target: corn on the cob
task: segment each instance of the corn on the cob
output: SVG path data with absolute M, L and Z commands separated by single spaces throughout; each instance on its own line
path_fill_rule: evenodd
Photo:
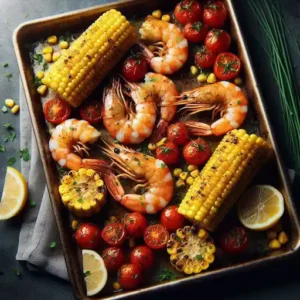
M 78 172 L 72 171 L 67 175 L 63 176 L 61 183 L 62 183 L 59 187 L 59 192 L 61 196 L 63 203 L 75 216 L 80 217 L 89 217 L 99 212 L 105 203 L 105 190 L 103 182 L 101 179 L 100 174 L 90 169 L 79 169 Z
M 261 138 L 253 134 L 248 135 L 245 130 L 241 129 L 232 131 L 225 136 L 199 175 L 189 189 L 178 210 L 182 214 L 192 221 L 200 224 L 209 230 L 214 230 L 252 178 L 270 153 L 267 143 Z
M 136 42 L 137 36 L 133 27 L 120 12 L 113 9 L 104 14 L 97 20 L 77 39 L 72 44 L 68 49 L 64 51 L 56 62 L 52 64 L 42 80 L 43 83 L 58 93 L 60 97 L 68 102 L 71 106 L 76 107 L 80 105 L 118 62 L 132 45 Z

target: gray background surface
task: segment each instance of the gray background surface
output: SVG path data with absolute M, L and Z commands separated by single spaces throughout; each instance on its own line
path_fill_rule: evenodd
M 173 289 L 168 292 L 156 294 L 159 299 L 176 295 L 200 298 L 207 295 L 210 299 L 234 299 L 238 298 L 247 299 L 300 299 L 300 283 L 299 260 L 299 254 L 292 259 L 277 264 L 235 275 L 178 289 Z M 40 299 L 47 300 L 74 299 L 69 283 L 46 274 L 30 272 L 15 260 L 15 256 L 17 249 L 19 231 L 22 221 L 22 215 L 14 219 L 0 223 L 0 300 Z M 85 1 L 81 0 L 0 0 L 0 109 L 6 97 L 18 100 L 19 94 L 19 84 L 18 71 L 12 43 L 12 32 L 21 23 L 29 20 L 52 15 L 99 4 L 110 1 L 96 0 Z M 284 150 L 281 119 L 277 98 L 278 92 L 262 49 L 257 43 L 255 36 L 264 37 L 257 31 L 257 25 L 249 8 L 243 0 L 236 0 L 235 3 L 238 10 L 239 19 L 248 44 L 262 91 L 267 103 L 268 109 L 280 146 Z M 18 158 L 19 142 L 19 117 L 9 113 L 5 114 L 0 113 L 0 137 L 6 134 L 2 124 L 8 122 L 13 124 L 17 129 L 17 138 L 12 142 L 6 144 L 7 151 L 0 154 L 0 190 L 2 190 L 7 159 L 13 156 Z M 293 32 L 300 32 L 300 0 L 281 0 L 282 11 L 288 25 Z M 293 63 L 296 71 L 299 85 L 300 60 L 296 53 L 294 44 L 292 44 Z M 18 278 L 14 273 L 13 268 L 19 268 L 23 274 Z M 5 75 L 11 72 L 13 76 L 9 82 Z M 9 63 L 8 69 L 1 66 L 5 63 Z M 20 165 L 19 158 L 15 166 L 19 169 Z M 299 186 L 299 177 L 294 186 Z M 299 200 L 299 188 L 296 196 Z M 289 158 L 284 156 L 288 164 Z

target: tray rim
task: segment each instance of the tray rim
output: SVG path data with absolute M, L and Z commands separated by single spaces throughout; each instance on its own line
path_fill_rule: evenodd
M 127 6 L 146 2 L 150 0 L 120 0 L 71 11 L 56 15 L 44 17 L 24 22 L 17 26 L 13 33 L 13 43 L 21 78 L 26 101 L 29 111 L 35 137 L 37 141 L 45 175 L 52 206 L 58 228 L 59 234 L 68 271 L 69 277 L 75 297 L 79 299 L 100 299 L 79 296 L 82 292 L 82 288 L 78 288 L 82 283 L 72 269 L 72 264 L 68 255 L 63 235 L 63 230 L 59 225 L 59 220 L 61 213 L 56 205 L 45 158 L 47 152 L 42 143 L 41 139 L 38 134 L 38 126 L 36 118 L 33 113 L 33 107 L 21 56 L 21 48 L 19 47 L 18 40 L 20 34 L 26 27 L 59 19 L 63 19 L 70 16 L 75 15 L 79 17 L 81 13 L 87 13 L 102 9 L 108 9 L 117 6 Z M 269 138 L 274 149 L 276 162 L 281 179 L 288 198 L 289 203 L 291 207 L 291 212 L 298 236 L 300 235 L 300 227 L 299 220 L 294 203 L 294 198 L 291 189 L 290 181 L 275 137 L 273 134 L 273 127 L 270 121 L 262 95 L 254 71 L 251 57 L 242 32 L 240 28 L 235 8 L 232 0 L 225 0 L 230 11 L 231 21 L 235 24 L 236 30 L 236 34 L 249 66 L 249 73 L 251 77 L 253 91 L 257 96 L 259 104 L 263 109 L 261 111 L 262 116 L 265 120 L 265 124 L 269 133 Z M 120 294 L 117 294 L 110 297 L 104 297 L 104 299 L 121 299 L 125 297 L 132 296 L 142 293 L 155 291 L 169 288 L 180 283 L 184 284 L 206 279 L 213 277 L 220 277 L 226 274 L 248 269 L 248 270 L 265 264 L 294 256 L 300 251 L 300 238 L 294 248 L 289 251 L 274 256 L 264 257 L 248 261 L 239 265 L 224 267 L 199 275 L 195 275 L 191 277 L 185 277 L 178 280 L 163 283 Z

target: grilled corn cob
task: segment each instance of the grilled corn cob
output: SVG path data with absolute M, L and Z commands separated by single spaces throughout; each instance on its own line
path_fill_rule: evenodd
M 177 271 L 186 273 L 187 274 L 199 273 L 202 271 L 207 269 L 209 265 L 213 263 L 214 259 L 214 253 L 216 249 L 206 230 L 202 229 L 199 230 L 197 226 L 186 226 L 177 230 L 176 233 L 172 233 L 169 240 L 167 244 L 167 251 L 170 256 L 170 261 L 173 267 L 175 267 Z
M 236 200 L 246 186 L 258 170 L 260 166 L 270 152 L 268 147 L 262 138 L 252 134 L 249 136 L 244 129 L 240 129 L 227 133 L 199 175 L 194 181 L 180 205 L 178 211 L 192 221 L 200 224 L 209 230 L 214 230 Z
M 99 173 L 95 172 L 94 170 L 81 168 L 77 171 L 72 171 L 67 175 L 62 178 L 61 184 L 59 187 L 59 192 L 61 196 L 63 203 L 75 216 L 80 217 L 89 217 L 99 212 L 102 207 L 105 203 L 105 190 L 104 185 Z
M 113 9 L 104 14 L 97 20 L 76 40 L 72 44 L 69 49 L 65 50 L 61 55 L 56 62 L 52 64 L 42 80 L 43 83 L 58 93 L 60 97 L 68 102 L 71 106 L 76 107 L 80 105 L 118 62 L 132 45 L 136 42 L 137 36 L 133 27 L 120 12 Z

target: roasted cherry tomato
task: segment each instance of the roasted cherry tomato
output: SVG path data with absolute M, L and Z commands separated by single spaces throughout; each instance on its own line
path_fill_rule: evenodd
M 45 118 L 51 123 L 56 125 L 61 123 L 67 119 L 68 119 L 71 113 L 71 109 L 68 103 L 63 100 L 55 98 L 50 100 L 45 103 L 43 111 L 44 111 Z
M 140 285 L 142 276 L 140 267 L 138 265 L 134 264 L 124 264 L 126 265 L 122 265 L 118 272 L 118 281 L 122 288 L 125 289 L 132 289 L 136 288 Z
M 205 45 L 207 49 L 212 51 L 216 53 L 224 52 L 228 50 L 230 46 L 231 42 L 231 38 L 229 34 L 226 31 L 218 29 L 213 29 L 208 32 L 208 33 L 205 40 Z
M 77 229 L 75 233 L 75 238 L 76 242 L 80 248 L 85 249 L 98 249 L 101 243 L 101 231 L 98 226 L 95 225 L 90 223 L 82 223 Z
M 179 228 L 182 228 L 184 225 L 185 221 L 185 217 L 182 215 L 178 213 L 178 206 L 174 205 L 173 205 L 165 208 L 162 212 L 160 218 L 161 224 L 165 226 L 169 232 L 171 232 L 175 231 Z
M 188 132 L 184 124 L 180 122 L 176 122 L 178 123 L 171 124 L 168 129 L 168 141 L 172 142 L 178 145 L 184 145 L 189 141 Z
M 101 121 L 102 116 L 101 111 L 101 101 L 99 100 L 91 100 L 93 101 L 88 101 L 83 104 L 80 108 L 80 114 L 81 118 L 87 121 L 91 124 L 95 124 Z
M 132 212 L 134 213 L 129 213 L 125 215 L 124 219 L 124 223 L 127 234 L 132 237 L 138 238 L 143 236 L 146 228 L 147 227 L 147 223 L 146 219 L 141 213 L 137 212 Z
M 211 150 L 209 144 L 204 140 L 200 138 L 191 141 L 187 144 L 186 144 L 183 150 L 183 155 L 185 160 L 188 164 L 197 165 L 201 165 L 205 163 L 209 158 L 211 155 Z
M 122 66 L 122 74 L 125 79 L 132 82 L 137 82 L 143 80 L 148 70 L 148 64 L 146 58 L 141 54 L 143 53 L 137 53 L 130 56 L 126 59 L 125 60 Z
M 160 224 L 154 224 L 156 225 L 151 225 L 146 228 L 144 235 L 144 240 L 146 244 L 149 248 L 157 250 L 157 249 L 161 249 L 166 247 L 167 242 L 169 238 L 169 233 L 166 228 L 166 227 Z
M 235 54 L 228 52 L 223 52 L 218 55 L 215 62 L 214 67 L 214 73 L 219 80 L 229 80 L 233 79 L 239 75 L 241 67 L 241 62 L 239 58 Z
M 149 247 L 145 246 L 136 246 L 132 251 L 130 256 L 130 260 L 132 264 L 137 264 L 143 272 L 148 270 L 153 266 L 154 262 L 154 255 L 152 251 Z
M 214 64 L 216 58 L 216 54 L 213 52 L 209 50 L 204 46 L 203 46 L 196 52 L 195 57 L 195 64 L 199 67 L 204 69 L 207 68 L 211 68 Z
M 201 6 L 199 2 L 195 0 L 184 0 L 182 1 L 176 5 L 174 13 L 176 19 L 179 23 L 184 24 L 200 21 L 202 16 L 202 10 Z
M 204 6 L 203 17 L 203 23 L 212 28 L 222 28 L 227 18 L 227 10 L 223 2 L 221 1 L 210 1 Z
M 162 160 L 165 164 L 169 165 L 173 165 L 177 163 L 178 163 L 180 154 L 178 147 L 175 143 L 171 142 L 168 142 L 161 146 L 156 149 L 156 158 Z
M 228 253 L 233 255 L 242 254 L 246 249 L 248 245 L 248 235 L 246 231 L 243 227 L 237 226 L 231 228 L 225 232 L 221 234 L 220 239 L 220 245 L 223 250 Z
M 199 22 L 189 23 L 184 26 L 184 35 L 187 40 L 194 43 L 197 43 L 205 40 L 206 36 L 208 32 L 208 27 L 202 23 L 203 22 L 197 21 Z
M 117 247 L 108 247 L 110 248 L 106 248 L 102 253 L 102 257 L 104 261 L 106 267 L 108 271 L 118 271 L 120 268 L 125 262 L 125 256 L 122 249 L 121 249 Z
M 117 247 L 122 245 L 126 238 L 126 234 L 124 225 L 120 223 L 116 222 L 112 222 L 114 223 L 110 223 L 105 226 L 102 231 L 102 237 L 105 242 L 109 245 L 112 246 L 117 246 Z

